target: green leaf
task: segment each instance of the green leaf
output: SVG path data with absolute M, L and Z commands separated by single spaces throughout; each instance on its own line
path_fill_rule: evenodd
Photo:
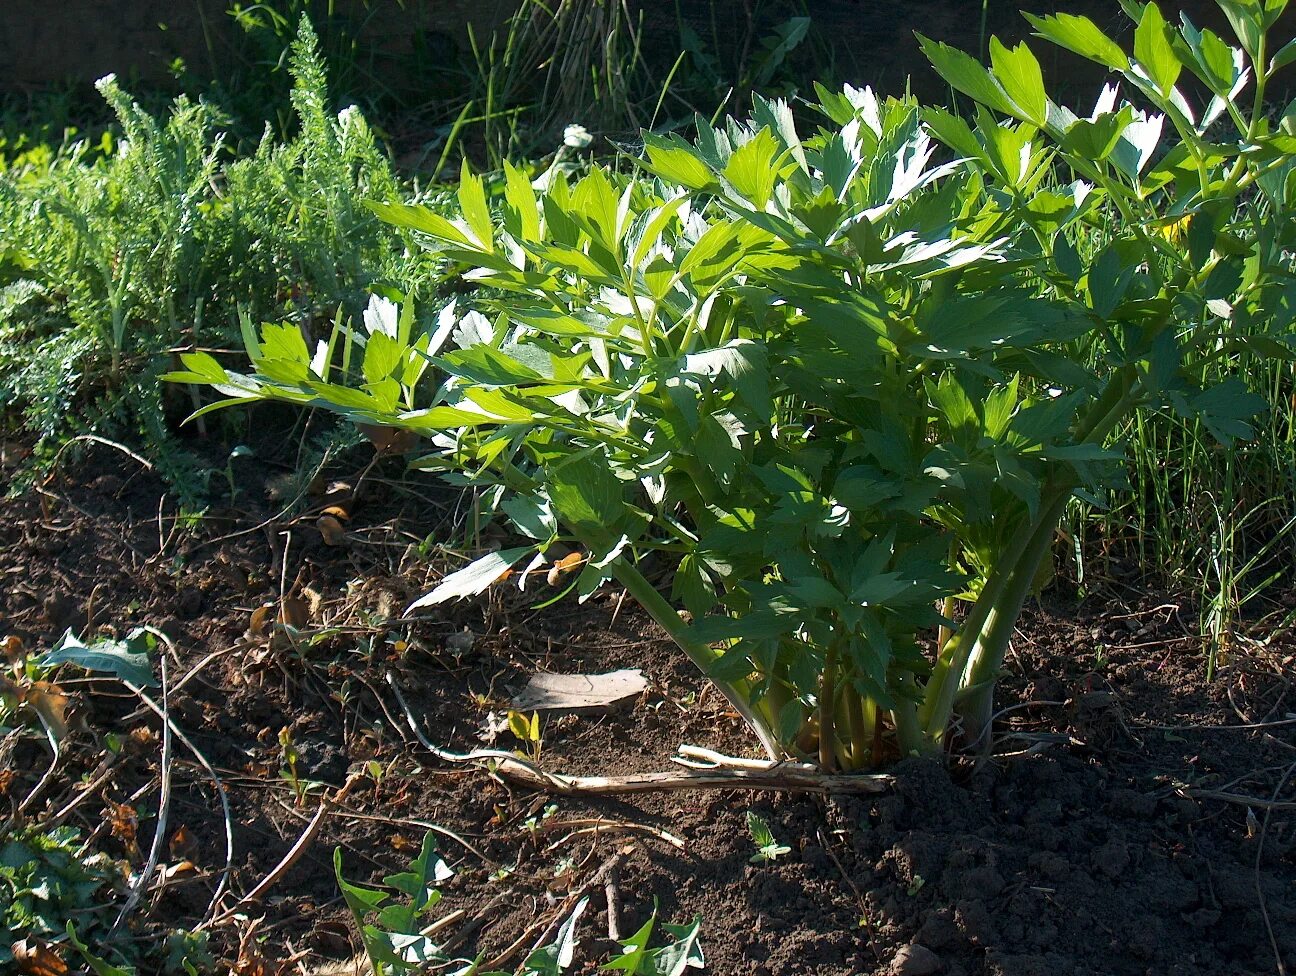
M 496 582 L 519 561 L 525 556 L 535 551 L 534 547 L 526 546 L 491 553 L 476 560 L 464 568 L 446 576 L 436 588 L 413 602 L 406 608 L 405 614 L 426 606 L 436 605 L 451 599 L 460 599 L 480 594 Z
M 679 926 L 667 923 L 663 926 L 674 940 L 671 944 L 656 951 L 653 961 L 653 969 L 652 976 L 682 976 L 687 968 L 705 969 L 705 959 L 700 943 L 701 917 L 697 916 L 689 925 Z
M 505 203 L 504 212 L 506 229 L 517 239 L 523 241 L 540 241 L 540 222 L 539 209 L 533 187 L 523 171 L 506 160 L 504 164 L 505 176 Z
M 1005 47 L 996 37 L 992 37 L 989 46 L 994 77 L 996 78 L 1009 98 L 1020 108 L 1032 124 L 1042 127 L 1047 119 L 1047 101 L 1040 64 L 1024 42 L 1011 49 Z
M 1244 382 L 1234 376 L 1197 394 L 1187 401 L 1179 394 L 1172 394 L 1171 399 L 1180 415 L 1190 418 L 1198 417 L 1220 444 L 1228 446 L 1238 439 L 1249 439 L 1253 433 L 1251 420 L 1269 406 L 1264 398 L 1248 390 Z
M 132 966 L 119 967 L 110 964 L 92 952 L 89 946 L 81 941 L 77 934 L 74 922 L 68 920 L 65 931 L 69 942 L 77 951 L 89 969 L 97 976 L 136 976 L 136 969 Z
M 924 54 L 944 80 L 958 91 L 1002 114 L 1029 120 L 1029 116 L 1008 95 L 1001 84 L 973 57 L 942 42 L 936 42 L 918 33 L 920 45 Z
M 337 846 L 334 851 L 334 860 L 335 876 L 346 903 L 358 923 L 362 921 L 371 912 L 376 911 L 390 900 L 386 893 L 350 883 L 342 876 L 342 848 Z
M 494 252 L 493 225 L 482 179 L 472 173 L 466 159 L 462 163 L 460 180 L 457 196 L 464 219 L 484 251 Z
M 599 967 L 599 971 L 621 971 L 630 976 L 646 976 L 645 966 L 648 956 L 648 946 L 657 918 L 655 911 L 639 930 L 622 942 L 622 955 L 613 959 Z
M 477 344 L 464 349 L 449 352 L 440 357 L 434 357 L 433 362 L 451 375 L 465 378 L 479 384 L 495 387 L 534 383 L 544 379 L 539 372 L 507 353 L 486 344 Z
M 547 498 L 537 495 L 518 495 L 509 498 L 501 503 L 501 508 L 518 530 L 531 538 L 544 542 L 552 540 L 557 534 L 557 522 Z
M 1265 31 L 1262 13 L 1259 3 L 1254 0 L 1215 0 L 1224 12 L 1243 48 L 1253 59 L 1259 54 L 1260 39 Z
M 1173 49 L 1173 34 L 1155 2 L 1149 2 L 1143 8 L 1142 14 L 1135 31 L 1134 52 L 1136 58 L 1162 96 L 1169 95 L 1183 67 Z
M 610 470 L 605 459 L 598 454 L 588 451 L 551 465 L 546 471 L 551 501 L 560 522 L 572 528 L 582 540 L 593 546 L 616 537 L 615 529 L 626 512 L 622 484 Z
M 590 233 L 591 237 L 610 252 L 616 252 L 621 238 L 621 221 L 618 195 L 602 168 L 596 166 L 572 188 L 570 215 Z
M 769 129 L 761 129 L 749 140 L 734 151 L 724 171 L 724 175 L 734 188 L 757 208 L 763 211 L 772 196 L 780 175 L 777 163 L 782 151 L 778 141 Z
M 365 346 L 362 372 L 367 383 L 376 383 L 391 376 L 404 366 L 409 349 L 396 340 L 381 332 L 369 336 Z
M 664 180 L 676 185 L 697 191 L 709 190 L 718 187 L 717 180 L 710 169 L 689 146 L 676 138 L 668 139 L 645 132 L 643 136 L 649 162 L 640 164 Z
M 767 128 L 777 136 L 783 149 L 792 157 L 802 172 L 810 172 L 805 150 L 796 131 L 794 116 L 788 103 L 785 99 L 767 99 L 754 94 L 752 115 L 755 126 Z
M 1269 69 L 1269 73 L 1272 74 L 1292 63 L 1296 58 L 1296 37 L 1284 44 L 1275 54 L 1270 62 Z
M 447 219 L 423 206 L 378 203 L 370 201 L 365 204 L 382 219 L 390 224 L 424 233 L 440 241 L 474 250 L 479 248 L 462 231 Z
M 148 653 L 151 640 L 146 631 L 135 631 L 125 640 L 99 640 L 90 645 L 83 643 L 69 628 L 53 649 L 39 660 L 40 667 L 52 667 L 59 664 L 70 663 L 87 670 L 108 672 L 120 679 L 138 687 L 157 686 Z
M 1037 35 L 1086 58 L 1117 71 L 1127 71 L 1130 65 L 1128 57 L 1118 44 L 1105 34 L 1087 17 L 1064 13 L 1042 16 L 1022 12 L 1024 16 L 1035 29 Z

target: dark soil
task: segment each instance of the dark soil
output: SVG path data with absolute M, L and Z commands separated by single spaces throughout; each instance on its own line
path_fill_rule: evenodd
M 231 801 L 234 857 L 224 909 L 263 880 L 307 828 L 325 787 L 309 787 L 300 801 L 282 770 L 281 729 L 296 744 L 299 776 L 335 789 L 369 762 L 382 773 L 358 778 L 304 854 L 247 915 L 214 925 L 213 944 L 237 973 L 318 972 L 360 948 L 333 878 L 332 849 L 340 845 L 348 877 L 365 882 L 405 868 L 430 823 L 456 876 L 445 884 L 444 911 L 464 909 L 459 950 L 513 963 L 588 889 L 579 963 L 589 972 L 606 943 L 609 889 L 621 933 L 634 932 L 658 902 L 667 921 L 702 916 L 707 972 L 719 974 L 1072 974 L 1234 976 L 1269 973 L 1296 966 L 1296 785 L 1286 778 L 1296 758 L 1293 647 L 1287 632 L 1238 637 L 1208 686 L 1195 610 L 1177 598 L 1149 594 L 1056 601 L 1026 613 L 1004 689 L 993 762 L 899 765 L 893 792 L 864 798 L 693 791 L 584 802 L 532 793 L 437 759 L 418 746 L 387 680 L 395 680 L 426 735 L 451 750 L 481 746 L 527 674 L 643 667 L 651 691 L 621 711 L 547 719 L 540 762 L 553 770 L 587 774 L 665 769 L 680 742 L 754 754 L 735 717 L 617 591 L 581 606 L 569 597 L 542 611 L 531 608 L 556 593 L 541 580 L 525 593 L 500 585 L 487 598 L 401 621 L 401 609 L 459 559 L 436 547 L 471 526 L 471 505 L 452 489 L 408 476 L 400 458 L 379 459 L 361 484 L 341 544 L 327 546 L 314 521 L 326 498 L 307 494 L 305 515 L 280 515 L 289 464 L 243 462 L 237 511 L 218 511 L 186 530 L 153 475 L 112 448 L 93 444 L 38 493 L 2 504 L 0 527 L 2 629 L 43 650 L 66 629 L 117 634 L 150 623 L 174 638 L 169 709 L 176 724 L 217 769 Z M 35 816 L 66 804 L 113 732 L 127 743 L 111 780 L 77 805 L 70 819 L 111 855 L 144 861 L 107 828 L 107 800 L 139 809 L 139 847 L 146 852 L 155 826 L 159 725 L 119 683 L 60 677 L 75 701 L 67 773 Z M 156 892 L 139 928 L 201 924 L 225 864 L 224 820 L 210 776 L 177 744 L 166 865 L 193 861 Z M 282 586 L 305 616 L 297 635 L 246 636 L 255 608 L 278 601 Z M 746 812 L 757 811 L 791 852 L 770 864 L 752 864 Z M 15 752 L 10 796 L 24 797 L 49 762 L 35 738 Z M 369 457 L 355 450 L 327 473 L 355 484 Z M 266 431 L 257 456 L 270 458 L 286 433 Z M 518 747 L 508 730 L 493 733 L 497 748 Z

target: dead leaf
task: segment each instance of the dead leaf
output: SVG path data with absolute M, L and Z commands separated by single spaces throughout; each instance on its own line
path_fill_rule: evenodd
M 10 945 L 13 957 L 19 968 L 17 972 L 23 976 L 63 976 L 69 972 L 68 966 L 57 953 L 52 945 L 30 935 Z
M 69 701 L 68 697 L 62 693 L 58 687 L 48 682 L 34 681 L 25 690 L 26 703 L 36 711 L 54 739 L 61 740 L 66 737 L 68 731 L 66 719 L 66 712 Z
M 7 635 L 3 641 L 3 651 L 5 656 L 11 664 L 17 664 L 23 660 L 26 656 L 26 651 L 22 639 L 14 635 Z
M 319 532 L 324 543 L 330 546 L 340 546 L 346 543 L 346 532 L 340 520 L 332 514 L 323 514 L 316 521 L 316 527 Z
M 165 867 L 162 873 L 164 879 L 169 881 L 189 875 L 198 873 L 197 867 L 193 862 L 186 859 Z
M 11 767 L 6 767 L 0 770 L 0 796 L 7 796 L 16 776 L 15 770 Z
M 280 623 L 298 630 L 304 629 L 309 623 L 309 608 L 307 602 L 299 597 L 286 597 L 282 604 L 279 616 Z
M 419 443 L 419 435 L 414 431 L 378 425 L 357 424 L 358 429 L 373 445 L 378 454 L 403 454 L 412 451 Z
M 550 586 L 556 586 L 566 573 L 583 563 L 584 557 L 578 552 L 573 552 L 555 561 L 547 573 L 547 581 Z
M 415 841 L 404 835 L 399 833 L 395 833 L 390 836 L 389 841 L 391 846 L 395 851 L 400 852 L 415 850 L 419 850 L 421 847 L 420 843 Z
M 112 835 L 120 841 L 126 849 L 129 857 L 134 858 L 138 853 L 137 839 L 138 817 L 137 811 L 131 805 L 124 803 L 119 804 L 111 800 L 106 800 L 106 813 Z
M 344 522 L 349 520 L 355 503 L 355 490 L 350 483 L 342 481 L 336 481 L 329 484 L 322 500 L 322 514 L 331 515 Z
M 532 676 L 523 690 L 513 698 L 512 704 L 516 709 L 529 711 L 546 710 L 566 710 L 606 708 L 637 697 L 647 688 L 647 682 L 640 669 L 622 669 L 617 671 L 596 675 L 580 674 L 573 675 L 537 674 Z
M 271 615 L 275 607 L 274 602 L 264 602 L 252 612 L 247 632 L 248 637 L 261 638 L 268 634 L 271 621 Z
M 171 836 L 168 847 L 170 855 L 173 859 L 191 860 L 197 857 L 198 843 L 183 824 Z

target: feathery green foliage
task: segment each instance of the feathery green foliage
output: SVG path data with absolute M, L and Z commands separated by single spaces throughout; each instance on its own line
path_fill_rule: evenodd
M 360 200 L 400 201 L 402 190 L 364 118 L 354 108 L 331 112 L 314 33 L 303 19 L 290 59 L 299 133 L 284 143 L 267 134 L 251 157 L 234 160 L 224 141 L 225 116 L 209 102 L 178 98 L 166 119 L 154 118 L 129 97 L 111 75 L 97 85 L 118 119 L 120 134 L 94 145 L 76 141 L 52 156 L 29 152 L 0 171 L 0 396 L 28 430 L 49 442 L 79 428 L 138 431 L 175 479 L 187 474 L 167 430 L 156 379 L 176 347 L 228 345 L 237 335 L 240 309 L 257 317 L 331 318 L 338 306 L 358 313 L 370 289 L 384 285 L 406 294 L 430 287 L 437 277 L 435 264 L 408 252 L 409 236 L 382 224 Z

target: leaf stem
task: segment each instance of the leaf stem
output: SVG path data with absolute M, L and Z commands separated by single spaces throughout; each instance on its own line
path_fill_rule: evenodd
M 674 642 L 704 674 L 709 674 L 719 655 L 712 648 L 689 637 L 687 628 L 678 613 L 653 585 L 624 557 L 620 557 L 611 566 L 613 574 L 642 607 L 668 634 Z M 712 677 L 713 682 L 757 736 L 770 759 L 777 761 L 788 758 L 786 750 L 779 744 L 768 719 L 752 706 L 745 681 L 729 682 Z

